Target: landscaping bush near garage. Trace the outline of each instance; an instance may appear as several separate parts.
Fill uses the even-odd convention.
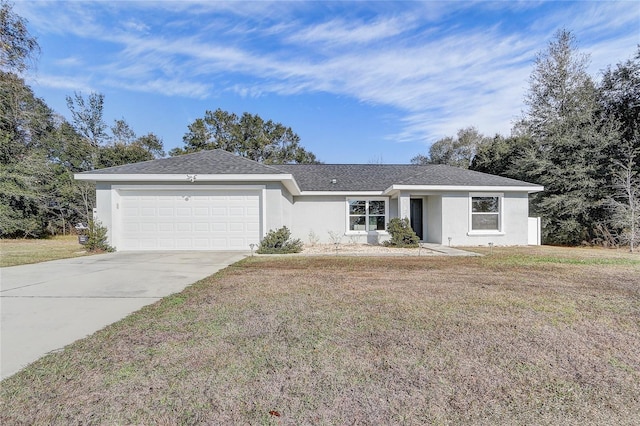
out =
[[[640,324],[636,318],[640,307],[640,257],[607,250],[495,247],[490,257],[375,258],[349,257],[251,257],[90,336],[42,359],[2,382],[0,393],[0,424],[473,424],[561,424],[565,425],[640,424]]]
[[[303,242],[299,239],[291,239],[291,231],[285,226],[277,230],[270,230],[261,242],[257,251],[260,254],[280,254],[297,253],[301,252],[303,248]]]

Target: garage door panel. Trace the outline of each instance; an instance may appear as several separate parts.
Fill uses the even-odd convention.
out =
[[[238,190],[212,190],[208,191],[190,190],[121,190],[120,228],[121,232],[117,248],[121,250],[249,250],[249,243],[259,243],[260,225],[260,196],[258,191]]]
[[[149,222],[143,222],[139,227],[141,232],[157,232],[158,228],[158,224]]]

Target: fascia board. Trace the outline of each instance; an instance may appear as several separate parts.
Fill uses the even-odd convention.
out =
[[[393,185],[382,192],[386,195],[392,195],[401,191],[445,191],[449,192],[453,191],[458,192],[485,192],[489,191],[496,192],[522,192],[533,193],[545,190],[543,186],[475,186],[453,185]]]
[[[382,192],[384,191],[302,191],[297,195],[304,196],[329,196],[333,195],[346,196],[352,196],[356,197],[361,196],[383,196],[387,195]]]
[[[242,182],[253,181],[257,182],[264,181],[280,181],[294,195],[300,194],[300,189],[291,174],[190,174],[186,173],[180,174],[113,174],[91,173],[80,173],[73,176],[76,180],[104,182],[188,182],[191,176],[195,176],[195,181],[200,182]]]

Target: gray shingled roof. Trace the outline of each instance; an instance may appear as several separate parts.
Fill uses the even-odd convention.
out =
[[[282,174],[283,172],[275,167],[262,164],[233,154],[223,150],[217,149],[204,151],[172,157],[130,164],[85,172],[85,174]]]
[[[421,171],[423,166],[407,165],[341,164],[321,164],[317,165],[307,164],[296,164],[292,165],[279,165],[275,167],[292,174],[302,191],[381,191],[386,189],[394,183],[398,183],[412,175]],[[331,183],[334,178],[336,183]]]
[[[366,164],[309,164],[265,165],[219,149],[193,153],[179,156],[90,171],[84,174],[100,174],[104,175],[123,174],[291,174],[302,191],[383,191],[393,185],[482,186],[500,186],[504,187],[515,186],[534,187],[538,185],[521,181],[444,165],[388,165]]]
[[[346,164],[332,165],[316,165],[300,164],[298,165],[279,165],[275,167],[292,174],[302,191],[380,191],[385,190],[394,184],[401,185],[411,185],[468,186],[538,186],[530,183],[489,174],[443,165],[353,165]],[[334,178],[336,183],[331,183]]]

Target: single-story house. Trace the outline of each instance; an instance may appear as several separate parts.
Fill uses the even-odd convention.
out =
[[[95,218],[108,228],[109,243],[118,250],[249,250],[251,244],[257,244],[268,231],[287,226],[295,238],[328,243],[339,237],[344,242],[378,243],[389,237],[385,229],[389,220],[394,217],[409,218],[411,225],[422,241],[450,245],[525,245],[529,243],[528,194],[544,190],[542,186],[488,174],[441,165],[319,164],[265,165],[222,150],[210,150],[179,156],[113,167],[76,174],[76,180],[96,181],[96,201]]]

